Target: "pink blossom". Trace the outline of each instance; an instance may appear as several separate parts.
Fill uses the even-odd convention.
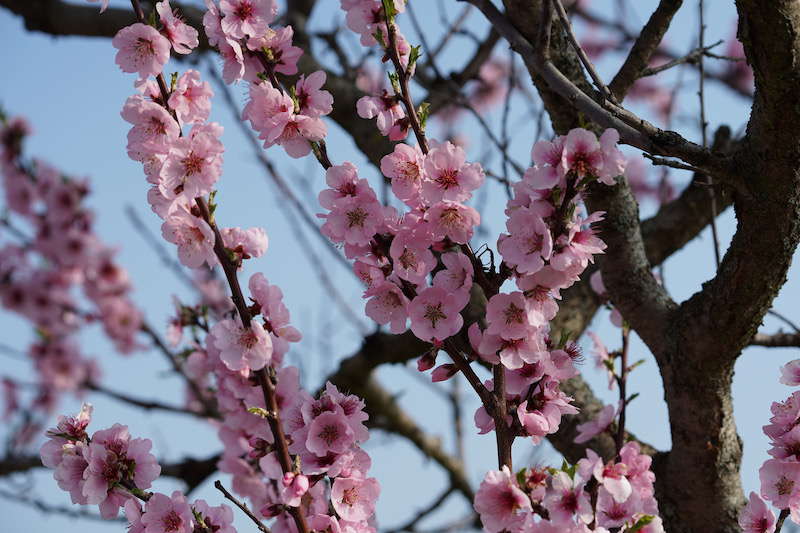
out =
[[[148,501],[145,506],[145,511],[141,518],[141,523],[145,526],[144,533],[191,533],[194,529],[192,512],[183,494],[178,491],[174,491],[171,498],[161,493],[155,493]]]
[[[449,252],[441,255],[440,259],[445,267],[434,275],[432,285],[436,287],[441,287],[453,294],[460,295],[463,299],[463,307],[468,303],[470,295],[470,290],[473,284],[474,267],[468,257],[460,252]]]
[[[298,102],[299,113],[311,117],[317,117],[327,115],[332,111],[333,97],[328,91],[322,90],[326,80],[326,72],[321,70],[314,72],[308,76],[300,75],[295,88],[296,97]]]
[[[535,363],[540,360],[544,349],[533,334],[527,334],[523,337],[512,339],[504,339],[499,335],[484,332],[477,350],[482,359],[495,364],[499,362],[507,369],[514,370],[521,368],[528,364]]]
[[[273,351],[272,342],[269,336],[258,321],[252,321],[246,329],[238,318],[220,321],[212,327],[215,347],[220,350],[220,358],[227,368],[236,371],[248,368],[254,370],[258,370],[270,363]]]
[[[592,507],[588,495],[583,489],[585,481],[579,477],[573,480],[569,475],[563,472],[557,472],[552,479],[552,488],[548,490],[543,502],[544,507],[549,511],[551,521],[556,524],[563,524],[572,521],[576,517],[586,524],[590,523],[593,518]]]
[[[445,200],[455,202],[463,202],[471,197],[471,192],[481,186],[485,179],[483,170],[478,163],[465,163],[466,155],[463,149],[449,142],[445,142],[432,149],[425,158],[424,166],[427,178],[422,185],[422,198],[431,204]]]
[[[286,472],[280,481],[279,489],[281,502],[285,505],[292,507],[299,507],[301,503],[301,498],[307,493],[309,486],[309,479],[304,475],[291,472]]]
[[[576,427],[578,434],[574,440],[577,444],[587,442],[607,429],[616,416],[616,408],[612,405],[605,405],[597,416],[597,418],[585,423],[580,424]]]
[[[783,509],[793,506],[800,491],[800,463],[782,461],[775,459],[768,459],[759,470],[759,475],[761,483],[761,496],[772,503],[776,508]]]
[[[425,218],[429,223],[434,239],[440,240],[446,237],[457,244],[467,244],[472,237],[474,228],[480,224],[480,215],[475,209],[457,202],[442,201],[433,205],[426,213]]]
[[[349,162],[345,162],[340,165],[336,165],[332,166],[326,170],[326,182],[330,188],[321,191],[318,198],[321,205],[325,208],[331,210],[333,209],[336,201],[342,198],[349,197],[369,195],[375,196],[371,187],[365,179],[360,179],[357,173],[358,171],[356,166]]]
[[[178,80],[172,92],[168,101],[170,108],[174,109],[181,123],[202,123],[208,119],[211,107],[211,98],[214,93],[208,82],[201,81],[199,72],[193,69],[185,72]]]
[[[596,254],[603,253],[606,247],[605,243],[597,237],[595,229],[591,225],[602,220],[604,212],[595,212],[585,218],[578,217],[576,221],[570,226],[569,234],[560,236],[557,243],[561,250],[553,254],[550,261],[551,266],[556,270],[570,272],[579,272],[583,271]]]
[[[221,0],[219,6],[223,16],[221,26],[226,35],[236,39],[241,39],[247,37],[256,37],[266,33],[269,29],[268,25],[273,21],[277,13],[277,4],[272,0]]]
[[[173,144],[161,170],[162,179],[160,186],[163,194],[168,198],[181,194],[190,200],[210,193],[214,185],[221,175],[223,146],[219,139],[204,130],[193,131],[189,136],[177,139]]]
[[[377,118],[376,124],[381,134],[389,137],[390,140],[396,141],[400,141],[406,138],[409,126],[409,122],[397,98],[391,95],[384,89],[380,96],[365,96],[360,98],[357,102],[357,112],[359,117],[367,119]]]
[[[368,245],[376,233],[378,233],[383,223],[383,206],[378,202],[373,193],[342,198],[334,204],[331,212],[325,215],[326,221],[322,228],[322,232],[332,240],[336,242],[343,242],[353,245]]]
[[[570,131],[566,137],[564,144],[562,159],[562,163],[567,170],[575,173],[577,177],[582,178],[587,175],[598,176],[603,166],[603,153],[599,142],[595,134],[587,130],[581,128],[577,128]]]
[[[739,515],[738,522],[744,533],[773,533],[775,526],[775,515],[767,506],[763,500],[755,492],[751,492],[749,498],[747,505],[742,509]]]
[[[215,533],[236,533],[233,524],[234,517],[232,509],[226,505],[221,505],[212,507],[208,505],[206,501],[201,499],[193,502],[192,507],[194,511],[201,515],[206,526],[209,530]]]
[[[153,480],[157,478],[161,469],[153,455],[149,453],[152,446],[150,439],[131,439],[127,427],[116,423],[112,428],[95,432],[88,447],[83,452],[88,465],[83,475],[85,482],[82,490],[88,504],[100,504],[101,515],[107,518],[115,517],[119,509],[128,497],[127,493],[117,488],[119,482],[131,482],[141,489],[149,488]]]
[[[143,512],[141,504],[135,499],[131,498],[126,501],[124,505],[124,510],[128,525],[128,533],[145,533],[145,527],[141,520]]]
[[[163,26],[162,33],[169,39],[176,53],[183,54],[189,54],[199,43],[197,30],[183,22],[180,18],[173,13],[168,0],[163,0],[155,5]]]
[[[397,197],[409,206],[414,207],[418,205],[422,183],[425,178],[424,167],[423,169],[424,156],[418,146],[412,147],[403,143],[396,144],[392,153],[385,156],[381,159],[381,171],[384,175],[392,180],[392,190]]]
[[[337,453],[343,453],[349,449],[355,441],[354,434],[342,412],[326,412],[321,414],[313,420],[309,428],[308,437],[306,441],[306,448],[320,457],[330,452]]]
[[[403,333],[407,328],[408,308],[409,302],[401,290],[396,284],[389,281],[377,282],[365,292],[364,296],[369,299],[366,304],[365,313],[376,322],[382,325],[390,323],[390,331],[395,334]]]
[[[475,495],[474,508],[479,515],[485,530],[491,533],[497,533],[503,531],[516,531],[524,519],[524,515],[519,512],[531,511],[531,503],[529,498],[518,486],[516,480],[505,464],[500,471],[489,470]]]
[[[411,321],[411,329],[418,338],[425,341],[437,340],[442,341],[455,334],[460,330],[463,324],[463,320],[460,314],[459,299],[454,295],[439,287],[428,287],[419,293],[411,302],[409,308],[409,313]]]
[[[403,231],[395,236],[390,247],[390,255],[393,261],[394,272],[401,278],[415,284],[421,284],[436,265],[436,261],[429,248],[429,244],[419,232]]]
[[[532,311],[529,307],[526,299],[522,292],[516,291],[510,294],[500,293],[492,296],[486,307],[486,318],[488,325],[486,332],[493,335],[498,335],[504,339],[519,339],[529,336],[533,328],[543,325],[543,319],[539,314]]]
[[[169,58],[170,50],[170,41],[162,35],[153,27],[140,23],[134,23],[133,25],[122,28],[112,40],[112,45],[119,50],[116,56],[116,62],[125,73],[137,73],[143,78],[161,73]]]
[[[374,512],[374,506],[380,492],[379,484],[375,478],[364,479],[340,477],[334,481],[331,491],[331,501],[334,509],[341,518],[348,521],[356,522],[368,519]]]
[[[297,62],[304,51],[300,48],[292,45],[293,34],[294,30],[291,26],[288,26],[274,30],[270,29],[260,35],[254,36],[247,41],[247,47],[253,51],[261,51],[266,50],[267,60],[272,64],[275,71],[282,74],[289,75],[293,75],[297,73]],[[257,63],[258,70],[261,70],[261,64]]]
[[[290,96],[273,87],[267,83],[251,83],[250,88],[250,101],[245,107],[243,117],[251,122],[253,129],[259,132],[259,138],[264,140],[264,147],[267,148],[275,144],[282,145],[290,156],[296,158],[301,157],[309,153],[311,149],[309,142],[316,142],[322,140],[327,132],[324,122],[319,118],[294,113],[294,103]]]
[[[71,501],[75,504],[86,505],[88,502],[83,490],[85,485],[84,474],[88,466],[88,462],[84,456],[88,445],[80,441],[73,444],[63,444],[61,457],[53,475],[59,487],[70,494]]]
[[[288,349],[288,343],[299,342],[302,338],[301,333],[291,325],[291,317],[288,309],[283,302],[283,293],[278,286],[269,284],[265,277],[260,273],[256,273],[249,279],[249,287],[252,297],[260,306],[260,310],[265,320],[265,327],[270,332],[273,343],[273,353],[283,355]]]
[[[623,154],[618,150],[617,145],[619,141],[619,133],[614,129],[606,129],[600,137],[600,142],[603,158],[602,170],[598,175],[599,181],[610,186],[614,186],[616,177],[622,175],[625,171],[627,161]]]
[[[634,522],[634,514],[640,511],[640,499],[637,493],[631,493],[629,498],[621,502],[614,498],[605,486],[601,486],[598,491],[597,510],[597,522],[601,527],[610,528],[618,528],[626,524],[630,524]]]
[[[781,376],[779,380],[780,383],[791,386],[796,386],[800,385],[800,359],[790,361],[790,362],[781,367]]]
[[[213,231],[204,220],[193,215],[184,209],[179,208],[172,211],[167,217],[162,225],[162,236],[168,241],[178,246],[178,253],[181,263],[190,268],[198,268],[205,263],[211,266],[215,265],[217,261],[213,248],[215,239]]]
[[[236,227],[234,228],[222,228],[221,233],[224,245],[229,250],[240,259],[248,259],[262,256],[266,251],[268,247],[268,238],[264,229],[259,227],[248,228],[246,230]]]
[[[93,409],[92,404],[84,403],[79,413],[73,417],[59,416],[56,428],[49,429],[46,434],[50,439],[40,448],[40,454],[43,465],[49,468],[56,468],[62,459],[62,449],[65,444],[88,441],[88,435],[86,430],[91,420],[91,416]]]
[[[139,95],[128,98],[121,113],[122,118],[133,125],[127,136],[128,142],[127,148],[129,156],[134,160],[143,161],[147,160],[153,153],[164,154],[168,153],[174,141],[178,139],[180,132],[180,128],[170,114],[161,105],[147,101]]]
[[[624,462],[613,463],[615,462],[604,463],[603,459],[595,452],[591,449],[587,449],[587,457],[578,461],[578,470],[582,477],[587,479],[593,476],[605,488],[615,501],[621,503],[626,501],[634,490],[626,475],[628,471],[627,466]]]
[[[553,243],[550,231],[542,218],[533,211],[526,208],[520,208],[512,213],[507,222],[510,235],[502,235],[498,241],[498,249],[503,256],[504,261],[510,266],[514,267],[519,274],[532,274],[539,271],[550,257],[553,250]]]

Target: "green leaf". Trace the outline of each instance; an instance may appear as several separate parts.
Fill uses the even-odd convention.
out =
[[[426,122],[429,116],[430,106],[429,102],[423,102],[418,106],[417,113],[422,131],[425,131]]]
[[[270,416],[269,411],[263,408],[253,406],[255,407],[248,407],[247,412],[266,419]]]
[[[639,531],[652,522],[655,516],[650,515],[646,515],[639,518],[635,524],[625,529],[625,533],[635,533]]]
[[[397,13],[394,4],[392,0],[382,0],[382,3],[387,22],[392,23]]]
[[[390,82],[395,94],[400,95],[402,92],[399,81],[399,75],[395,72],[389,72],[388,75]]]

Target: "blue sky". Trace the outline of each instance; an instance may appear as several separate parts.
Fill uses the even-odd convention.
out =
[[[162,328],[171,310],[171,294],[189,296],[177,279],[161,265],[150,247],[133,230],[124,210],[132,205],[154,233],[159,234],[159,222],[146,205],[146,186],[139,165],[127,159],[124,149],[127,129],[118,112],[132,90],[133,76],[121,73],[114,64],[114,51],[108,39],[58,38],[25,32],[21,20],[0,9],[0,71],[6,73],[0,83],[0,104],[11,114],[23,114],[36,130],[27,145],[27,153],[47,160],[73,175],[91,177],[93,191],[89,201],[97,215],[96,230],[104,240],[120,248],[119,261],[129,270],[135,289],[133,296],[152,324]],[[270,249],[264,257],[249,264],[244,275],[259,271],[282,287],[295,324],[304,332],[305,339],[292,353],[289,361],[302,367],[306,385],[313,389],[345,357],[356,350],[360,342],[359,332],[330,302],[306,256],[299,250],[292,222],[283,215],[284,202],[258,164],[224,104],[217,102],[211,116],[225,126],[225,173],[220,182],[218,219],[225,226],[264,226],[270,237]],[[757,469],[766,457],[766,440],[759,428],[768,421],[770,401],[783,400],[792,390],[777,383],[778,366],[798,356],[795,349],[748,348],[735,366],[734,401],[739,431],[746,446],[742,474],[746,490],[757,488]],[[377,508],[381,526],[391,527],[404,521],[440,491],[446,481],[441,472],[405,443],[376,432],[366,447],[373,457],[373,472],[384,488]],[[133,434],[152,439],[159,458],[173,461],[185,455],[206,456],[220,447],[214,430],[174,415],[141,413],[105,399],[93,397],[95,430],[119,421],[129,425]],[[108,387],[179,403],[183,393],[181,382],[169,375],[160,355],[146,351],[127,357],[118,356],[98,332],[90,329],[83,336],[83,349],[100,360]],[[657,365],[638,339],[633,345],[633,357],[647,360],[630,378],[629,390],[643,394],[630,405],[628,425],[639,437],[660,448],[669,448],[669,434]],[[405,367],[382,368],[378,379],[398,396],[402,405],[452,450],[452,432],[441,422],[449,417],[448,408],[432,388],[421,384]],[[678,302],[688,297],[713,275],[714,266],[708,230],[665,264],[667,289]],[[0,513],[14,517],[11,531],[42,532],[51,530],[97,532],[119,531],[122,525],[82,522],[56,515],[44,515],[29,508],[0,499]],[[324,183],[324,175],[313,159],[290,160],[278,146],[266,151],[312,212],[316,212],[314,198]],[[745,124],[749,112],[746,102],[710,83],[707,87],[707,111],[711,130],[724,122],[737,131]],[[473,436],[471,417],[478,402],[464,387],[469,473],[475,485],[494,463],[494,438]],[[363,316],[361,290],[355,279],[307,234],[340,292],[359,316]],[[68,495],[58,490],[48,471],[0,482],[0,488],[17,491],[34,485],[34,493],[52,504],[69,505]],[[691,1],[680,11],[666,40],[675,51],[686,52],[696,44],[696,12]],[[666,76],[682,76],[687,87],[678,109],[676,128],[697,140],[695,76],[688,70]],[[377,176],[338,127],[330,122],[329,151],[334,162],[352,161],[373,181]],[[730,3],[708,2],[708,42],[731,38],[735,14]],[[489,237],[483,237],[492,247],[503,224],[504,191],[492,183],[483,215]],[[29,327],[16,317],[0,310],[0,338],[4,344],[24,349],[32,337]],[[800,285],[793,270],[774,307],[783,313],[797,318]],[[533,133],[532,120],[513,130],[511,152],[518,161],[527,162]],[[426,32],[436,36],[440,29],[438,3],[413,0]],[[474,46],[466,39],[455,40],[439,62],[446,68],[461,64]],[[515,449],[516,464],[523,465],[534,451],[540,461],[558,461],[546,444],[536,451],[528,442],[519,441]],[[316,11],[311,25],[329,31],[341,17],[333,0]],[[430,519],[429,525],[459,517],[467,508],[456,494]],[[597,394],[609,402],[616,400],[590,361],[581,369]],[[480,158],[486,145],[473,120],[462,122],[462,134],[471,135],[470,156]],[[599,313],[592,326],[612,348],[618,345],[618,330],[609,325],[606,314]],[[0,374],[26,379],[32,374],[26,362],[1,358]],[[654,1],[641,1],[625,15],[630,28],[647,19]],[[719,218],[721,241],[726,246],[736,226],[731,210]],[[209,483],[194,494],[216,504],[222,499]],[[599,66],[602,75],[612,75],[621,58],[613,56]],[[612,14],[616,2],[595,0],[589,4],[601,12]],[[61,411],[75,412],[80,400],[67,399]],[[775,332],[781,324],[768,317],[762,330]],[[451,19],[463,5],[444,0]],[[480,16],[471,15],[468,28],[482,28]],[[400,19],[411,42],[419,42],[407,22]],[[490,124],[499,124],[500,109],[486,115]],[[245,94],[244,84],[232,87],[240,101]],[[174,485],[158,482],[157,490],[170,491]],[[174,71],[188,68],[186,64],[172,64]],[[643,205],[643,213],[653,212],[654,205]],[[511,103],[524,113],[521,99]],[[375,326],[365,317],[361,322],[369,329]],[[241,531],[251,530],[240,516]],[[683,183],[688,177],[676,174],[676,182]],[[501,42],[495,52],[507,54]]]

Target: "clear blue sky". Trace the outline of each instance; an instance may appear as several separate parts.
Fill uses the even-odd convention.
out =
[[[0,73],[0,103],[9,113],[26,115],[36,132],[29,140],[26,153],[42,157],[71,174],[91,177],[93,189],[89,202],[97,214],[96,229],[105,241],[120,247],[119,261],[129,270],[135,287],[134,298],[153,324],[162,327],[172,310],[170,294],[188,295],[176,278],[164,269],[145,242],[133,231],[123,211],[132,204],[156,234],[160,221],[150,213],[145,200],[146,186],[139,165],[127,159],[124,149],[127,126],[118,115],[123,102],[132,91],[133,76],[121,73],[114,64],[114,51],[108,39],[56,38],[26,32],[19,19],[0,9]],[[295,322],[306,338],[291,354],[291,362],[301,365],[306,385],[314,389],[323,377],[359,345],[360,334],[329,301],[308,261],[298,249],[290,221],[282,213],[283,200],[264,175],[224,105],[217,102],[211,117],[225,125],[225,173],[220,182],[218,218],[224,226],[265,226],[271,241],[267,255],[249,265],[246,275],[259,270],[282,287]],[[770,401],[781,400],[792,391],[777,383],[778,366],[799,355],[797,350],[749,348],[736,365],[734,408],[745,451],[742,473],[746,491],[757,487],[757,469],[766,456],[766,440],[759,428],[768,421]],[[384,489],[378,507],[379,524],[389,527],[403,522],[441,490],[446,477],[405,443],[375,432],[366,447],[373,457],[373,472]],[[175,460],[186,454],[204,456],[220,448],[214,430],[177,416],[145,414],[93,396],[95,430],[119,421],[128,424],[135,435],[152,439],[159,458]],[[182,399],[182,384],[168,373],[159,355],[145,352],[119,357],[96,330],[85,333],[83,349],[101,361],[107,386],[176,403]],[[643,393],[629,408],[629,428],[644,440],[664,449],[669,447],[668,425],[656,365],[638,340],[633,346],[634,356],[648,360],[631,378],[629,389]],[[451,433],[441,422],[450,416],[447,407],[429,387],[422,385],[405,368],[382,368],[379,378],[420,422],[452,449]],[[713,275],[713,258],[708,231],[665,264],[667,285],[675,300],[684,300]],[[43,515],[25,506],[0,500],[0,510],[12,532],[83,531],[87,533],[121,531],[121,525],[77,521],[56,515]],[[291,160],[277,146],[267,152],[315,212],[314,196],[323,186],[324,175],[313,159]],[[469,471],[475,486],[494,462],[493,438],[473,436],[471,417],[478,402],[464,390]],[[745,102],[709,83],[708,114],[711,129],[724,122],[737,131],[745,124],[749,111]],[[34,485],[33,493],[52,504],[69,505],[68,495],[57,489],[49,471],[0,481],[0,488],[16,491]],[[666,39],[675,51],[686,52],[696,44],[696,3],[687,1]],[[707,42],[731,38],[735,18],[732,3],[709,2]],[[334,162],[353,161],[374,181],[376,175],[337,126],[330,123],[329,151]],[[320,248],[328,272],[353,309],[362,314],[361,290],[351,275]],[[697,139],[693,72],[687,70],[683,78],[688,88],[679,106],[677,128]],[[26,324],[10,313],[0,312],[1,343],[24,349],[32,336]],[[484,214],[489,237],[483,237],[493,248],[502,224],[503,191],[493,183]],[[775,305],[783,313],[798,319],[800,286],[793,270]],[[514,158],[527,162],[533,130],[531,120],[512,132]],[[437,3],[414,0],[423,25],[435,37],[441,29]],[[462,63],[473,47],[464,39],[452,44],[439,64],[446,68]],[[520,466],[535,452],[541,461],[557,461],[547,445],[536,451],[528,442],[519,441],[515,451]],[[427,524],[432,525],[460,516],[467,509],[457,494]],[[329,30],[340,17],[332,0],[316,11],[312,25]],[[598,395],[610,402],[615,400],[589,360],[582,370]],[[32,375],[27,363],[1,358],[0,374],[25,379]],[[618,333],[601,313],[592,326],[612,348],[617,345]],[[654,1],[640,1],[625,15],[631,28],[647,19]],[[736,227],[731,211],[718,222],[724,245]],[[487,143],[480,135],[472,136],[470,157],[480,158]],[[194,495],[217,503],[221,498],[208,483]],[[611,14],[616,2],[594,0],[590,5]],[[606,76],[620,63],[617,57],[599,66]],[[75,412],[80,400],[67,399],[61,411]],[[452,18],[463,6],[444,0]],[[479,130],[468,120],[462,128],[467,136]],[[776,331],[780,324],[768,318],[763,330]],[[401,20],[411,41],[419,42],[406,20]],[[479,28],[482,19],[473,13],[469,28]],[[485,117],[493,124],[499,123],[498,109]],[[174,488],[166,481],[155,487],[166,492]],[[245,85],[232,88],[238,97],[244,96]],[[240,532],[252,529],[239,517]],[[643,212],[652,212],[653,205],[644,205]],[[364,317],[363,324],[371,329],[374,325]],[[497,171],[496,159],[487,166]],[[506,54],[502,43],[495,51]]]

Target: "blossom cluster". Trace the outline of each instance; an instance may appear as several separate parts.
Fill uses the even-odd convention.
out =
[[[557,532],[577,533],[591,531],[603,532],[626,529],[648,533],[664,533],[654,496],[654,476],[650,469],[652,458],[641,453],[637,443],[629,442],[623,446],[617,459],[606,462],[591,450],[587,450],[587,456],[573,466],[565,464],[561,469],[535,467],[523,469],[513,476],[506,466],[501,470],[488,472],[476,494],[474,508],[479,514],[485,530],[491,533],[505,531],[514,533]]]
[[[301,75],[289,92],[283,90],[275,77],[276,73],[290,75],[297,74],[297,62],[303,51],[292,44],[293,27],[271,27],[278,6],[273,0],[223,0],[218,7],[213,0],[206,0],[207,11],[202,20],[211,45],[217,47],[224,61],[223,79],[228,83],[243,79],[250,83],[249,94],[250,100],[243,112],[244,119],[250,121],[267,148],[276,144],[282,146],[291,157],[302,157],[310,152],[313,143],[320,141],[327,135],[327,129],[321,118],[331,112],[333,99],[327,91],[321,89],[327,77],[323,71],[317,71],[307,76]]]
[[[193,329],[182,368],[204,398],[189,397],[190,405],[212,398],[219,416],[218,433],[225,448],[217,468],[233,476],[232,491],[248,499],[261,518],[273,518],[272,531],[295,531],[298,512],[314,530],[373,531],[370,524],[380,485],[368,475],[370,458],[359,446],[368,439],[363,402],[354,396],[341,393],[331,383],[315,398],[300,388],[297,368],[281,366],[290,344],[300,340],[301,334],[293,325],[280,288],[270,283],[262,273],[256,273],[249,279],[249,302],[244,310],[239,303],[234,315],[223,305],[209,313],[203,306],[176,305],[176,316],[170,321],[169,338],[178,345],[187,326]],[[168,58],[152,53],[158,46],[139,47],[145,31],[136,25],[138,33],[132,46],[129,28],[121,30],[114,43],[118,49],[117,62],[124,72],[139,72],[139,94],[128,99],[121,116],[133,126],[128,136],[129,157],[141,162],[151,188],[147,196],[154,212],[163,219],[163,238],[177,245],[179,259],[186,266],[199,271],[229,261],[236,267],[267,252],[268,239],[264,229],[217,228],[213,189],[222,172],[222,127],[209,121],[211,89],[193,69],[179,76],[172,87],[166,88],[161,72]],[[305,155],[326,133],[320,117],[331,111],[332,97],[321,89],[326,77],[320,72],[301,77],[289,95],[268,81],[277,73],[294,74],[300,50],[291,46],[292,28],[271,28],[278,7],[269,0],[208,0],[204,22],[209,41],[223,53],[227,81],[244,78],[251,82],[251,100],[244,114],[261,133],[266,145],[280,144],[293,156]],[[149,506],[157,516],[183,516],[188,508],[182,495],[152,496],[139,519],[137,509],[125,509],[134,529],[144,523],[147,533],[165,531],[148,525]],[[165,2],[156,5],[163,29],[152,34],[151,44],[165,38],[180,53],[176,43],[192,48],[181,22]],[[277,413],[267,402],[267,390],[274,390]]]
[[[36,339],[28,350],[36,375],[37,394],[28,410],[30,415],[36,411],[49,412],[64,392],[78,393],[90,382],[99,379],[100,366],[82,353],[76,340],[80,329],[98,322],[119,353],[128,354],[140,347],[136,339],[142,323],[142,315],[131,299],[131,285],[127,272],[117,263],[115,249],[105,243],[95,231],[93,211],[85,204],[90,191],[88,180],[69,177],[43,160],[23,158],[23,144],[31,129],[23,118],[11,118],[0,123],[0,170],[4,195],[9,213],[4,223],[9,239],[0,244],[0,299],[4,308],[18,314],[31,323],[36,333]],[[9,416],[20,409],[15,382],[9,379],[4,387],[9,400]]]
[[[90,437],[87,431],[93,408],[85,403],[80,413],[73,417],[61,416],[56,427],[46,432],[49,438],[41,448],[42,461],[45,466],[54,470],[54,476],[60,488],[69,493],[73,504],[98,505],[101,516],[107,519],[115,518],[122,507],[130,523],[129,531],[136,533],[192,533],[196,531],[212,531],[220,533],[235,533],[232,510],[226,506],[211,507],[204,500],[197,500],[189,504],[182,492],[176,491],[170,496],[145,491],[160,474],[161,468],[150,451],[153,443],[148,439],[132,438],[126,426],[115,423],[111,428],[95,431]],[[146,502],[143,508],[138,499]]]
[[[759,471],[761,485],[759,494],[752,492],[746,505],[739,516],[739,524],[746,533],[770,533],[775,530],[775,516],[764,500],[768,501],[776,508],[787,514],[794,523],[800,524],[800,428],[800,391],[795,391],[782,402],[773,402],[771,408],[772,416],[769,424],[763,427],[764,434],[770,439],[769,459],[764,462]],[[781,372],[780,383],[793,387],[800,386],[800,360],[794,360],[783,366]]]

